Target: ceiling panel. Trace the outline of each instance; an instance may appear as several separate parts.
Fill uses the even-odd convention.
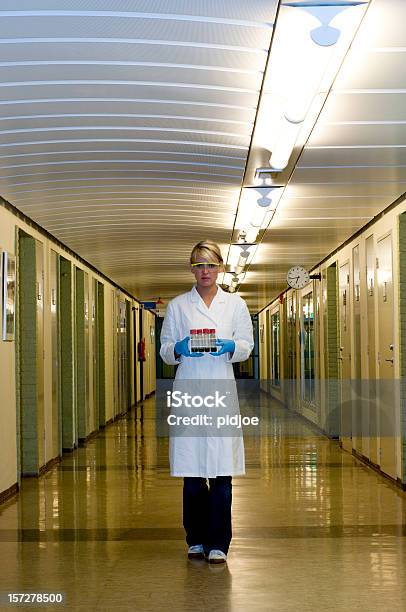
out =
[[[305,222],[311,222],[316,229],[324,221],[328,221],[328,223],[337,223],[341,225],[341,221],[352,219],[357,221],[362,220],[369,221],[371,217],[371,207],[365,207],[361,209],[349,206],[345,208],[328,208],[318,209],[312,208],[310,212],[307,208],[296,209],[286,209],[284,206],[283,217],[284,221],[291,221],[300,222],[302,227]],[[381,207],[377,206],[372,210],[379,211]],[[273,227],[279,227],[276,220]]]
[[[57,62],[59,57],[64,62],[72,62],[72,65],[80,63],[84,65],[98,64],[102,62],[114,64],[155,66],[165,64],[187,64],[199,70],[206,68],[221,71],[234,70],[238,73],[245,73],[252,74],[263,69],[263,62],[267,55],[266,50],[222,45],[217,47],[191,42],[181,44],[177,41],[151,41],[147,43],[142,40],[132,39],[81,39],[74,36],[68,40],[55,38],[50,40],[38,38],[32,42],[28,41],[19,46],[6,40],[0,40],[1,48],[1,65],[12,64],[19,62],[34,65],[39,62],[48,63],[51,50],[53,62]]]
[[[72,114],[64,116],[51,116],[43,115],[27,117],[7,118],[2,118],[0,122],[0,135],[24,134],[48,132],[63,130],[88,130],[88,121],[92,120],[92,129],[101,130],[111,129],[116,131],[121,128],[137,132],[145,131],[158,132],[167,132],[204,133],[218,135],[243,137],[245,143],[249,139],[252,126],[248,123],[235,123],[216,120],[197,119],[196,117],[187,118],[183,116],[178,117],[174,115],[168,116],[159,114],[141,117],[131,114],[124,115],[120,114],[115,115],[107,114],[100,115],[88,113],[82,116]],[[46,128],[42,127],[46,121]]]
[[[397,195],[402,188],[402,185],[395,183],[380,183],[371,181],[367,181],[363,183],[355,183],[351,182],[343,183],[333,183],[321,181],[313,183],[303,183],[293,175],[292,180],[285,192],[286,196],[290,198],[294,197],[299,199],[318,198],[327,196],[333,200],[337,198],[341,198],[345,196],[351,198],[375,196],[385,196],[392,197]]]
[[[327,149],[322,147],[314,148],[307,146],[301,157],[297,168],[315,167],[346,166],[359,166],[363,167],[372,166],[401,166],[406,164],[406,145],[402,145],[397,147],[390,146],[386,147],[377,147],[369,148],[363,147],[353,148],[343,147],[331,149]]]
[[[329,167],[321,166],[318,168],[298,168],[295,173],[295,180],[304,183],[313,183],[321,178],[325,181],[338,184],[348,182],[354,183],[361,182],[393,182],[397,183],[406,181],[406,165],[398,166],[393,166],[384,167],[368,166]]]
[[[97,10],[87,12],[79,9],[70,14],[63,10],[64,1],[62,0],[55,9],[48,11],[15,11],[3,12],[1,39],[64,38],[73,36],[77,38],[116,38],[149,40],[193,42],[214,45],[250,47],[265,49],[269,47],[270,31],[275,5],[271,3],[268,23],[249,20],[239,20],[216,18],[206,19],[201,16],[182,15],[177,12],[177,3],[173,0],[169,4],[172,12],[166,15],[143,11],[138,12],[130,11],[124,15],[120,15],[114,10],[107,11],[107,14]]]
[[[58,8],[62,11],[104,11],[116,13],[130,13],[129,17],[135,17],[137,12],[153,14],[158,18],[166,14],[171,19],[175,5],[177,16],[201,16],[210,19],[217,18],[221,19],[246,20],[252,23],[255,19],[266,22],[269,17],[269,5],[260,0],[251,0],[249,4],[238,2],[231,3],[226,0],[220,0],[216,2],[207,2],[207,0],[193,0],[193,4],[188,0],[176,0],[176,5],[166,0],[114,0],[114,4],[109,0],[65,0],[59,3]],[[19,0],[17,7],[14,0],[2,0],[0,7],[0,12],[21,11],[55,11],[55,0]]]
[[[406,142],[406,124],[396,123],[383,123],[377,124],[357,125],[355,130],[353,125],[342,123],[338,125],[325,124],[321,123],[314,130],[309,141],[309,146],[323,146],[327,147],[346,146],[374,146],[387,145],[391,146],[402,145]]]
[[[244,93],[254,93],[259,90],[261,82],[261,76],[258,72],[226,68],[204,67],[194,68],[188,64],[171,65],[164,62],[160,65],[139,66],[132,64],[125,65],[115,64],[105,61],[99,63],[77,64],[64,64],[59,60],[50,60],[47,64],[37,65],[28,63],[24,66],[11,64],[5,68],[0,62],[0,78],[3,89],[10,89],[19,85],[24,87],[27,81],[33,86],[39,87],[56,81],[62,84],[81,84],[81,82],[131,85],[140,86],[155,82],[157,87],[173,86],[181,88],[212,89],[226,90]]]
[[[354,50],[350,51],[348,59],[342,68],[334,84],[334,89],[345,90],[356,90],[365,89],[372,90],[376,89],[383,90],[389,89],[400,90],[406,88],[406,49],[398,50],[395,51],[391,48],[377,51],[373,50],[369,50],[364,53],[356,47]],[[369,68],[373,65],[373,71]]]
[[[82,82],[75,80],[67,83],[55,78],[55,81],[37,82],[33,84],[16,81],[9,81],[7,85],[0,84],[0,103],[15,100],[29,101],[33,100],[82,99],[92,100],[96,98],[107,99],[142,99],[147,100],[156,99],[182,105],[193,103],[206,104],[233,105],[254,110],[258,99],[258,92],[252,90],[248,91],[237,87],[226,87],[195,84],[192,88],[187,81],[176,83],[167,82],[156,84],[152,81],[143,83],[116,81],[112,80],[106,82],[102,80],[90,82],[86,80]],[[46,101],[46,108],[50,109],[50,104]]]
[[[214,147],[210,145],[196,144],[192,142],[179,142],[158,140],[157,142],[147,140],[142,142],[138,141],[135,146],[130,139],[125,139],[121,142],[113,139],[101,143],[83,142],[78,140],[59,142],[41,141],[43,142],[17,146],[11,144],[0,146],[0,160],[12,160],[23,157],[29,159],[36,156],[40,157],[46,154],[51,154],[54,160],[59,158],[59,151],[63,155],[68,152],[77,155],[85,154],[89,152],[106,154],[137,153],[147,156],[158,151],[175,155],[190,155],[193,159],[196,155],[208,158],[220,156],[241,159],[245,161],[246,155],[246,149],[231,148],[221,145]]]
[[[359,121],[363,122],[370,121],[391,121],[406,121],[406,92],[398,92],[396,89],[392,91],[367,91],[363,92],[355,91],[342,91],[335,89],[330,94],[324,106],[322,116],[319,121],[324,122],[334,121],[343,122],[350,121],[354,122]],[[406,57],[402,51],[401,57]],[[391,54],[391,57],[396,57]]]
[[[235,121],[242,125],[251,125],[255,114],[255,106],[250,109],[238,105],[238,100],[234,99],[231,104],[220,104],[198,101],[177,100],[150,98],[117,98],[117,89],[115,95],[107,99],[94,97],[88,98],[64,98],[44,99],[37,101],[30,99],[6,100],[0,103],[0,119],[5,120],[12,118],[43,116],[45,120],[50,115],[55,117],[67,115],[72,116],[83,114],[88,116],[97,115],[130,117],[135,116],[145,117],[156,116],[169,116],[182,117],[200,120],[222,121],[231,124]]]
[[[362,214],[372,210],[381,210],[387,199],[385,196],[374,198],[366,196],[356,198],[352,197],[336,198],[333,199],[328,197],[324,198],[285,198],[279,209],[285,212],[294,211],[308,211],[309,215],[315,214],[315,211],[322,213],[324,210],[327,214],[330,211],[345,211],[349,210],[358,211]]]
[[[405,47],[405,42],[404,19],[405,5],[404,0],[371,0],[366,18],[360,29],[353,45],[354,50],[379,47],[384,48]],[[368,66],[369,70],[375,67]]]

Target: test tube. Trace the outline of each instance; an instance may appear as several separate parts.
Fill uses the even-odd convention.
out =
[[[197,328],[196,333],[197,341],[196,339],[197,348],[197,352],[203,352],[203,331],[202,329],[198,329]]]
[[[190,352],[192,353],[197,352],[197,341],[196,343],[197,330],[195,329],[191,329],[190,332]]]
[[[210,352],[217,352],[216,339],[216,331],[215,329],[211,329],[209,330],[210,336]]]
[[[210,331],[208,328],[204,328],[203,331],[203,346],[204,352],[210,352]]]

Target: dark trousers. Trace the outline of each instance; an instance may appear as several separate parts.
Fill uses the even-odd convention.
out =
[[[231,515],[232,493],[232,476],[220,476],[209,479],[210,488],[208,488],[206,479],[197,477],[185,477],[183,491],[183,523],[186,533],[186,541],[189,546],[203,544],[206,553],[213,549],[222,550],[226,555],[232,538]]]

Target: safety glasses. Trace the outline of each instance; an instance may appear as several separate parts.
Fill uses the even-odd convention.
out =
[[[197,262],[191,264],[192,268],[199,270],[207,269],[211,270],[215,270],[219,268],[221,264],[220,263],[204,262]]]

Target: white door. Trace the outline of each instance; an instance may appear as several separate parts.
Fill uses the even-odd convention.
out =
[[[59,394],[60,396],[59,367],[59,347],[58,296],[58,269],[59,265],[57,253],[51,249],[50,284],[51,333],[52,357],[52,457],[56,457],[62,454],[62,449],[60,409]]]
[[[379,341],[378,364],[379,384],[378,388],[379,404],[379,428],[380,444],[379,455],[380,459],[379,464],[383,472],[396,479],[396,397],[394,381],[394,335],[393,322],[394,318],[393,297],[392,239],[390,234],[377,242],[377,257],[378,301],[378,327]]]
[[[375,257],[374,236],[372,235],[366,239],[366,274],[367,294],[366,298],[367,308],[367,374],[366,391],[364,395],[368,401],[363,412],[363,431],[367,434],[363,438],[363,455],[367,457],[373,464],[378,465],[378,430],[377,415],[376,392],[376,362],[375,339],[375,272]]]
[[[118,339],[119,361],[118,365],[119,369],[118,382],[119,407],[119,413],[122,414],[128,410],[128,382],[127,359],[127,321],[126,302],[119,300],[118,304],[119,326]]]
[[[341,382],[341,433],[340,438],[343,448],[352,453],[352,409],[351,386],[351,327],[349,289],[350,287],[350,267],[348,261],[340,267],[339,278],[339,308],[340,330],[340,338],[339,355]]]
[[[361,368],[361,297],[360,270],[360,261],[359,244],[353,248],[352,267],[353,295],[352,304],[353,349],[352,354],[353,358],[352,363],[353,370],[352,375],[353,380],[351,386],[353,399],[352,406],[352,417],[353,447],[358,453],[362,454],[362,407]]]
[[[42,467],[46,462],[46,438],[44,404],[44,266],[43,245],[40,241],[36,240],[36,324],[37,344],[36,351],[37,373],[37,424],[38,446],[38,467]]]
[[[270,393],[271,391],[272,372],[271,351],[271,324],[270,311],[271,310],[267,309],[265,319],[265,328],[266,366],[266,375],[265,388],[266,392]]]
[[[270,325],[271,343],[270,378],[274,387],[280,387],[281,372],[280,371],[280,310],[279,305],[270,312]]]
[[[316,388],[315,384],[316,376],[316,346],[315,309],[314,291],[312,285],[308,285],[302,292],[301,301],[301,373],[302,401],[313,410],[316,403]]]
[[[84,276],[84,318],[85,350],[85,354],[84,358],[85,368],[85,420],[86,436],[91,432],[90,425],[90,364],[89,341],[89,309],[90,311],[89,302],[89,275],[85,271]]]
[[[296,302],[295,295],[291,294],[286,301],[287,311],[287,380],[284,384],[286,389],[285,400],[291,409],[296,409],[297,403],[297,362],[296,358],[297,354],[297,340],[298,340],[296,331]]]
[[[92,337],[92,392],[93,402],[91,420],[91,430],[94,431],[98,430],[99,426],[99,413],[98,390],[98,313],[97,290],[97,279],[92,279],[92,317],[91,321]]]

